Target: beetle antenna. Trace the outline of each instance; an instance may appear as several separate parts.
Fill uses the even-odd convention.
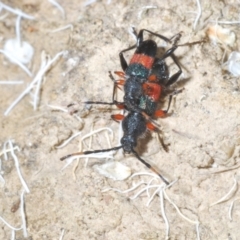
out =
[[[169,183],[159,172],[148,163],[139,156],[137,152],[133,149],[132,150],[133,154],[134,154],[139,161],[140,161],[147,167],[159,176],[163,181],[166,185],[169,185]]]
[[[122,145],[120,146],[108,149],[96,150],[90,151],[86,151],[74,153],[67,155],[59,159],[62,161],[73,156],[84,155],[92,154],[97,153],[105,152],[114,151],[119,149],[123,147]]]

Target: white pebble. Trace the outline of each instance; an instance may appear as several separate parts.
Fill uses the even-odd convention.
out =
[[[113,161],[100,165],[95,165],[94,168],[98,173],[106,177],[116,180],[123,180],[127,178],[131,175],[131,169],[128,167],[119,162]]]

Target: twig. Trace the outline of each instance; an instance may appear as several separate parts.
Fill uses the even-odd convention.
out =
[[[57,61],[59,57],[63,55],[66,52],[64,51],[57,53],[54,58],[47,63],[43,68],[41,68],[33,80],[30,84],[19,96],[8,108],[5,112],[4,115],[7,116],[10,112],[24,96],[30,92],[34,86],[39,80],[39,78],[42,78],[44,74],[48,71],[52,64]],[[34,103],[35,107],[36,107],[36,102],[35,105]]]
[[[20,66],[19,67],[23,69],[31,78],[32,74],[27,67],[18,60],[11,55],[6,51],[2,49],[0,49],[0,53],[2,53],[11,61],[16,64]]]
[[[223,202],[227,200],[228,196],[235,190],[236,190],[237,186],[237,181],[234,175],[234,183],[232,187],[229,192],[225,195],[219,200],[210,205],[210,206],[214,206],[215,205]]]
[[[164,191],[164,196],[174,207],[179,215],[184,219],[193,224],[197,224],[200,222],[192,220],[188,218],[184,215],[183,215],[175,203],[171,200],[170,199],[166,193],[166,191]]]
[[[85,2],[84,5],[85,7],[97,1],[95,0],[89,0]]]
[[[25,18],[32,20],[36,18],[25,13],[18,9],[14,9],[6,5],[1,2],[0,3],[0,9],[1,7],[8,11],[13,13],[17,15],[19,15],[24,18]]]
[[[70,28],[72,32],[73,30],[73,25],[72,24],[68,24],[68,25],[58,28],[54,30],[50,31],[50,33],[54,33],[65,30],[69,28]]]
[[[0,81],[0,85],[15,85],[22,84],[25,82],[23,81]]]
[[[229,218],[232,222],[232,212],[233,206],[235,201],[240,200],[240,198],[238,198],[233,201],[232,202],[229,208]]]
[[[240,24],[240,21],[217,21],[218,22],[216,23],[229,25],[234,24]],[[216,21],[215,20],[211,20],[208,22],[212,22],[215,23]]]
[[[18,228],[16,228],[11,225],[5,220],[0,216],[0,220],[3,220],[1,221],[11,229],[15,231],[18,231],[22,229],[22,227]]]
[[[198,12],[196,18],[194,22],[193,29],[196,30],[196,26],[201,16],[202,12],[200,1],[201,0],[196,0],[198,9]]]
[[[78,132],[74,134],[66,140],[60,145],[55,147],[55,148],[60,149],[58,148],[63,148],[65,146],[72,140],[81,134],[81,132]]]
[[[18,16],[16,22],[16,37],[19,47],[21,46],[21,40],[20,27],[21,17],[23,16],[19,15]]]
[[[134,200],[135,199],[145,191],[148,189],[153,188],[159,188],[159,185],[150,185],[152,186],[147,186],[140,190],[137,194],[132,197],[129,198],[132,200]]]
[[[23,178],[21,173],[19,164],[18,159],[14,152],[13,147],[11,140],[8,141],[8,142],[11,149],[11,154],[14,160],[16,169],[20,180],[24,188],[27,193],[30,193],[30,191],[24,179]]]
[[[138,13],[138,19],[141,19],[142,17],[143,12],[145,12],[149,9],[157,9],[157,6],[149,5],[151,6],[146,6],[142,7],[140,11]]]
[[[61,234],[59,240],[63,240],[64,235],[65,231],[65,229],[62,229]]]
[[[21,194],[20,210],[21,212],[22,224],[23,234],[25,238],[28,236],[26,225],[26,221],[25,210],[24,195],[25,191],[23,190]]]
[[[163,188],[161,188],[159,189],[160,205],[163,219],[165,223],[166,229],[166,239],[169,239],[169,235],[170,229],[169,223],[165,213],[164,203],[163,192]]]
[[[69,111],[65,108],[53,105],[47,104],[47,106],[53,109],[58,110],[65,112],[67,112]]]
[[[15,234],[16,236],[15,231],[16,230],[12,230],[11,239],[11,240],[15,240]]]
[[[48,0],[49,2],[59,9],[59,10],[62,14],[64,19],[65,19],[65,12],[63,8],[59,3],[54,0]]]

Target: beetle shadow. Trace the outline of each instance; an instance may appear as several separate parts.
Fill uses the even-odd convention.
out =
[[[151,140],[153,138],[150,131],[147,130],[138,140],[137,149],[138,154],[141,156],[143,155],[143,153],[147,151],[148,145],[148,144]]]

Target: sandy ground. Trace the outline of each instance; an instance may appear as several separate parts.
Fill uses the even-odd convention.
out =
[[[156,195],[147,208],[149,198],[145,192],[134,200],[130,200],[143,186],[130,193],[121,193],[113,191],[101,192],[108,187],[125,190],[142,181],[148,182],[153,178],[149,176],[140,176],[122,181],[115,181],[100,175],[92,166],[105,160],[89,159],[88,166],[82,158],[74,174],[75,162],[62,171],[65,162],[58,161],[60,157],[79,150],[79,139],[93,129],[108,127],[114,131],[112,146],[117,146],[119,124],[111,120],[110,115],[119,112],[115,107],[94,106],[90,109],[82,102],[86,100],[111,101],[112,83],[108,76],[108,71],[121,70],[118,55],[119,51],[133,44],[135,39],[128,33],[129,26],[135,26],[137,30],[145,28],[169,37],[181,31],[185,32],[180,43],[199,40],[206,36],[205,32],[210,20],[237,20],[239,15],[239,5],[230,0],[228,4],[223,1],[201,1],[202,14],[194,32],[193,25],[198,9],[195,1],[140,1],[136,0],[126,1],[99,1],[84,7],[84,1],[58,1],[66,12],[65,20],[60,11],[48,1],[24,0],[20,2],[14,1],[3,1],[9,6],[20,9],[29,15],[34,16],[35,20],[22,19],[21,24],[22,39],[32,45],[35,51],[32,62],[28,66],[35,76],[40,67],[42,50],[52,57],[62,51],[67,51],[64,55],[46,74],[41,90],[38,109],[34,111],[31,103],[33,99],[31,94],[22,99],[8,115],[4,116],[5,111],[33,79],[17,66],[11,63],[1,53],[0,62],[0,80],[24,80],[24,85],[0,85],[0,144],[12,139],[21,151],[16,153],[23,176],[30,190],[29,194],[25,193],[25,210],[27,222],[28,238],[23,238],[23,231],[16,232],[16,239],[58,239],[64,229],[64,239],[96,239],[100,240],[145,239],[166,239],[166,225],[162,214],[159,195]],[[213,45],[209,40],[206,44],[180,48],[175,52],[183,68],[184,73],[174,88],[184,88],[183,92],[174,98],[169,117],[158,120],[164,133],[164,141],[170,144],[168,153],[164,152],[155,135],[149,135],[143,144],[144,148],[140,153],[144,159],[158,167],[163,175],[170,181],[179,180],[170,188],[165,190],[168,196],[191,222],[181,217],[171,203],[165,197],[164,204],[165,212],[170,228],[169,239],[240,239],[239,223],[240,219],[240,205],[238,200],[234,204],[231,221],[228,214],[230,205],[240,195],[237,185],[224,202],[210,206],[229,192],[235,182],[239,180],[238,172],[240,148],[239,104],[240,100],[238,80],[222,70],[221,66],[224,49],[220,44]],[[5,184],[1,183],[0,200],[0,216],[17,228],[22,224],[20,211],[17,207],[23,187],[20,183],[12,157],[6,162],[2,156],[1,174],[5,180]],[[15,38],[15,29],[16,15],[10,14],[0,21],[0,38],[1,50],[7,39]],[[150,171],[131,155],[124,156],[120,151],[113,158],[130,167],[133,173]],[[107,148],[106,134],[102,132],[92,139],[92,149]],[[75,116],[63,111],[50,109],[49,104],[67,109],[67,104],[76,103],[73,107],[79,111]],[[1,222],[0,239],[11,239],[11,230]],[[80,136],[61,149],[56,148],[77,131],[83,131]],[[240,36],[238,25],[224,25],[236,33],[238,40]],[[54,33],[50,32],[69,24],[73,27]],[[199,237],[196,231],[196,222],[199,222]],[[171,72],[177,71],[170,61]],[[161,180],[154,180],[154,184],[162,185]],[[144,6],[155,6],[155,8],[144,10]],[[240,48],[236,42],[232,49],[236,50]],[[229,170],[216,174],[212,174],[221,170]],[[128,59],[132,53],[125,54]],[[15,212],[10,210],[16,205]],[[164,43],[156,39],[159,45]]]

